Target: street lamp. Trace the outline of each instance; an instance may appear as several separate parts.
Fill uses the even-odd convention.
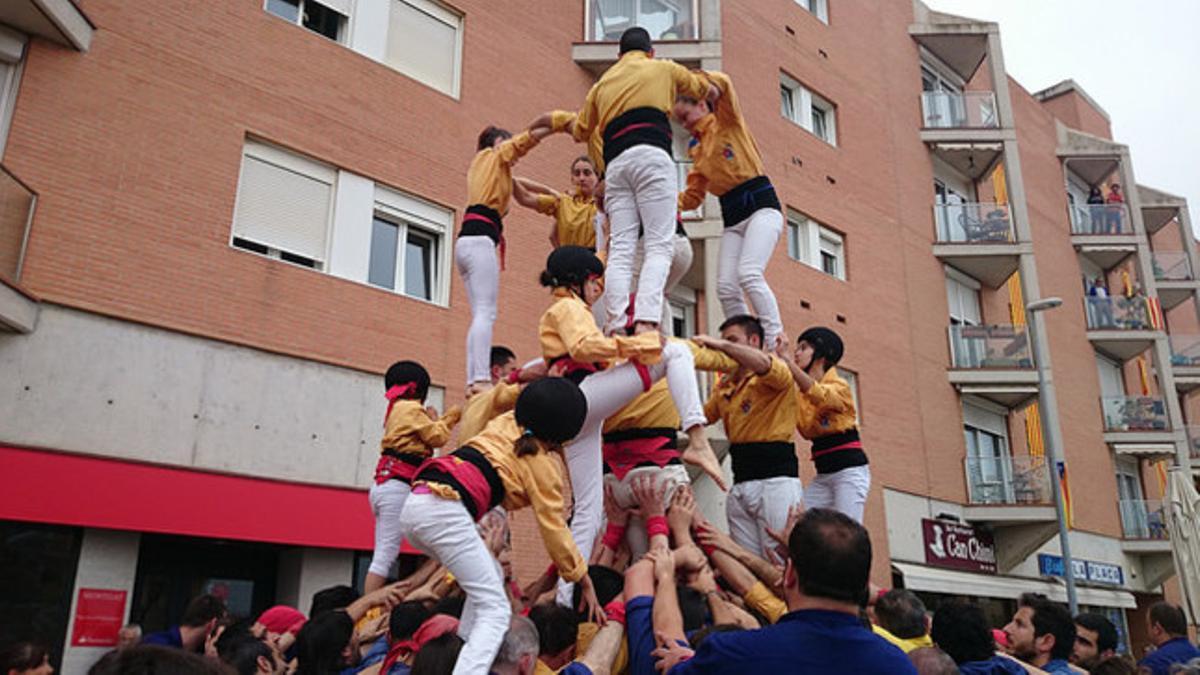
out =
[[[1063,569],[1069,608],[1072,616],[1078,615],[1078,607],[1073,562],[1070,549],[1066,516],[1058,470],[1062,449],[1062,438],[1059,424],[1055,389],[1050,372],[1049,349],[1044,330],[1037,330],[1040,312],[1060,307],[1064,301],[1059,297],[1047,297],[1028,303],[1025,309],[1029,316],[1028,326],[1032,339],[1033,354],[1038,374],[1040,398],[1039,411],[1044,431],[1045,451],[1052,471],[1051,488],[1056,512]]]

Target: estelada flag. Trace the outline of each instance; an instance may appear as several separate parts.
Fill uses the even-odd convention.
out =
[[[1159,300],[1156,296],[1155,298],[1146,298],[1146,304],[1151,326],[1156,330],[1163,330],[1165,325],[1163,317],[1161,305]]]
[[[1068,528],[1073,528],[1073,509],[1066,465],[1064,460],[1057,463],[1058,479],[1060,483],[1060,489],[1066,523]]]

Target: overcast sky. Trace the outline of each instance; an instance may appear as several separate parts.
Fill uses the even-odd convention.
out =
[[[1195,35],[1200,23],[1200,0],[1157,0],[1138,2],[1111,0],[924,0],[935,10],[999,23],[1007,72],[1032,93],[1066,79],[1073,79],[1110,115],[1114,139],[1130,146],[1137,182],[1188,198],[1194,229],[1200,232],[1200,96],[1200,42]]]

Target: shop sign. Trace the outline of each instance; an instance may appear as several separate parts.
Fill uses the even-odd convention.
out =
[[[991,534],[967,525],[949,521],[922,519],[922,524],[926,564],[963,571],[995,574],[997,570],[994,541]]]
[[[1120,586],[1124,585],[1123,568],[1119,565],[1108,563],[1072,558],[1073,578],[1082,581]],[[1038,554],[1039,573],[1044,576],[1053,576],[1060,577],[1064,576],[1063,562],[1060,556],[1049,554]]]
[[[127,592],[123,590],[80,588],[76,605],[71,645],[86,647],[113,647],[117,645],[118,633],[124,622]]]

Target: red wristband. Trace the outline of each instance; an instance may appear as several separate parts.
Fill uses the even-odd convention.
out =
[[[659,515],[646,518],[646,526],[647,534],[650,538],[656,535],[668,535],[670,530],[665,516]]]
[[[509,384],[515,384],[519,383],[519,379],[522,372],[520,368],[517,368],[512,371],[509,374],[506,378],[506,382]]]
[[[707,558],[708,556],[710,559],[714,552],[718,550],[716,546],[700,543],[699,546]]]
[[[558,571],[556,565],[552,562],[548,567],[543,576],[549,577],[558,575]]]
[[[606,617],[610,620],[625,625],[625,603],[619,599],[614,599],[604,607]]]
[[[602,540],[603,545],[612,550],[616,551],[620,546],[625,534],[626,528],[624,525],[618,525],[614,523],[609,523]]]

